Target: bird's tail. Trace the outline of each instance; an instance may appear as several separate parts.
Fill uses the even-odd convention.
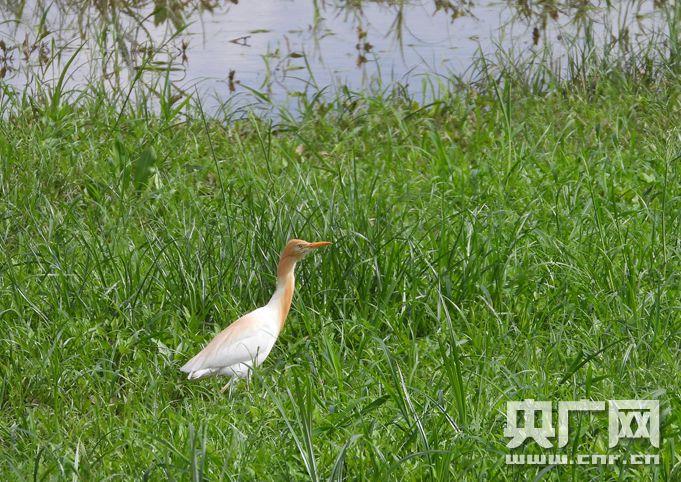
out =
[[[195,379],[202,378],[208,376],[212,374],[214,370],[210,368],[205,368],[203,369],[199,368],[200,364],[200,356],[195,356],[179,369],[181,371],[188,374],[188,379]]]
[[[199,370],[187,372],[185,373],[188,373],[188,379],[197,379],[206,377],[210,376],[214,374],[215,370],[211,369],[201,369]]]

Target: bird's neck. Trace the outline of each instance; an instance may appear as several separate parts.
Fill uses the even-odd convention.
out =
[[[274,293],[267,305],[276,309],[279,315],[279,324],[280,330],[283,329],[292,301],[295,285],[295,280],[294,271],[296,262],[294,258],[285,257],[280,260],[277,272],[277,285]]]

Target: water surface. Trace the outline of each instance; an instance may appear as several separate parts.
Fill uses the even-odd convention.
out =
[[[137,73],[143,71],[135,83],[152,95],[168,95],[176,100],[199,91],[210,110],[256,98],[284,105],[297,95],[345,86],[353,90],[379,89],[400,81],[416,96],[424,92],[424,80],[431,86],[455,78],[471,79],[476,74],[473,61],[483,53],[492,57],[501,50],[519,55],[536,53],[550,45],[559,55],[568,37],[572,42],[590,30],[602,41],[626,47],[652,35],[660,23],[660,2],[632,1],[618,3],[616,8],[607,8],[607,2],[576,2],[484,1],[476,4],[431,0],[396,2],[325,2],[305,0],[214,1],[96,2],[0,2],[0,76],[5,84],[37,93],[43,85],[55,85],[71,56],[75,56],[64,82],[75,91],[89,83],[101,83],[113,94],[125,95]]]

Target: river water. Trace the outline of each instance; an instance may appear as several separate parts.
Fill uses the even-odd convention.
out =
[[[549,46],[560,56],[567,39],[571,42],[591,30],[601,43],[613,40],[634,45],[659,30],[664,12],[657,1],[615,1],[616,7],[608,9],[607,2],[513,1],[483,1],[479,2],[432,0],[388,2],[289,0],[237,0],[218,2],[211,0],[178,0],[86,2],[55,1],[0,2],[0,82],[36,96],[45,85],[55,85],[69,60],[74,57],[63,82],[73,94],[85,85],[99,83],[114,94],[124,95],[139,71],[136,85],[157,96],[161,91],[176,99],[199,92],[210,109],[267,100],[275,105],[286,105],[297,96],[346,87],[355,91],[382,89],[399,82],[415,96],[432,94],[437,85],[455,78],[470,80],[478,73],[473,64],[482,52],[491,59],[503,52],[529,56]]]

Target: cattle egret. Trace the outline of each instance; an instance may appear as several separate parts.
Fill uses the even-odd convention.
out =
[[[218,375],[234,378],[248,378],[253,367],[258,366],[267,358],[285,323],[291,304],[295,286],[294,270],[297,262],[302,260],[315,249],[330,245],[330,242],[309,242],[293,238],[286,245],[281,254],[277,270],[277,284],[273,295],[267,304],[239,318],[222,331],[197,354],[182,367],[181,371],[188,373],[188,379],[196,379]],[[223,389],[227,389],[228,383]]]

